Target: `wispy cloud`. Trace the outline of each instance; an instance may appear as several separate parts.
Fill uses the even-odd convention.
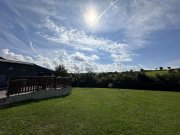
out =
[[[165,67],[179,68],[180,66],[180,59],[175,59],[177,60],[173,60],[168,62],[163,65]]]
[[[80,31],[76,29],[68,29],[62,26],[59,26],[49,19],[46,19],[44,23],[40,26],[49,30],[49,31],[45,33],[40,33],[41,36],[50,41],[57,42],[62,44],[66,44],[75,48],[76,49],[83,51],[84,50],[88,51],[88,50],[96,52],[99,51],[108,52],[106,53],[120,55],[124,58],[132,56],[131,55],[126,48],[127,48],[128,45],[120,43],[115,42],[110,40],[107,40],[102,37],[98,37],[93,35],[89,35],[84,32],[85,31]],[[124,59],[120,59],[120,61],[122,60]]]
[[[161,30],[167,29],[180,28],[180,19],[178,16],[180,9],[178,8],[180,5],[180,1],[178,0],[169,1],[165,0],[162,2],[163,1],[150,0],[152,1],[146,0],[140,1],[134,0],[130,0],[132,1],[120,1],[116,3],[116,5],[111,8],[109,12],[107,12],[107,16],[103,19],[104,22],[102,27],[102,31],[119,31],[119,37],[117,36],[118,38],[122,38],[125,43],[129,45],[130,49],[138,49],[147,45],[148,41],[148,37],[154,32]]]
[[[90,67],[95,71],[116,71],[127,70],[131,68],[135,69],[139,67],[139,62],[134,62],[136,50],[146,46],[150,41],[150,35],[160,30],[173,29],[180,29],[180,19],[179,15],[180,9],[179,10],[180,4],[179,0],[165,0],[161,1],[151,0],[152,1],[147,0],[139,1],[135,0],[125,1],[121,0],[109,1],[110,0],[98,1],[59,1],[54,0],[48,1],[49,0],[41,1],[21,1],[23,0],[12,1],[6,0],[8,1],[0,1],[0,11],[2,14],[0,18],[0,26],[1,30],[0,37],[0,48],[4,57],[16,60],[16,59],[24,61],[31,61],[35,63],[52,69],[59,64],[64,64],[69,71],[74,72],[75,67],[79,67],[83,73]],[[97,8],[99,24],[95,30],[91,32],[91,29],[86,29],[83,17],[84,12],[89,5],[89,3],[93,4]],[[135,66],[129,63],[136,63]]]
[[[32,42],[30,41],[29,43],[30,47],[35,54],[39,54],[38,53]]]
[[[119,0],[114,1],[110,2],[110,4],[102,13],[98,15],[96,21],[98,21],[102,18],[105,13],[106,15],[106,12],[116,4]]]

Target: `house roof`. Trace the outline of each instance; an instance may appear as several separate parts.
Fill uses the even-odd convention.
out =
[[[27,65],[36,66],[43,69],[53,71],[53,70],[45,68],[46,67],[42,67],[33,63],[25,62],[20,61],[10,60],[5,59],[2,57],[0,57],[0,62],[10,63],[23,64]]]
[[[2,57],[0,57],[0,62],[14,63],[21,64],[32,65],[36,65],[34,63],[24,62],[20,61],[10,60],[5,59]]]
[[[4,59],[5,60],[3,57],[0,57],[0,59]]]

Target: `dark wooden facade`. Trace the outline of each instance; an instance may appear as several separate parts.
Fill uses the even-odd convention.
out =
[[[13,77],[30,76],[52,76],[54,73],[54,71],[41,67],[35,64],[31,63],[16,61],[9,60],[3,59],[1,56],[0,61],[0,87],[8,86],[7,85],[7,83],[9,79]]]

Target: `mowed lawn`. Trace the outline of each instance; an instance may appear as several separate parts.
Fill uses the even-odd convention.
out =
[[[39,135],[44,134],[51,135],[49,134],[78,135],[105,135],[107,134],[122,135],[180,135],[180,93],[176,92],[149,91],[137,90],[114,89],[92,88],[73,88],[71,95],[62,98],[58,98],[35,102],[30,102],[26,103],[16,104],[12,107],[8,108],[0,109],[0,134],[4,135],[13,134],[13,135],[18,134],[37,134]]]

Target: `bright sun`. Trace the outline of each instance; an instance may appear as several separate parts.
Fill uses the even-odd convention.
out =
[[[96,26],[98,21],[97,20],[97,13],[95,9],[94,8],[90,8],[85,12],[84,17],[86,24],[90,27],[92,27]]]

